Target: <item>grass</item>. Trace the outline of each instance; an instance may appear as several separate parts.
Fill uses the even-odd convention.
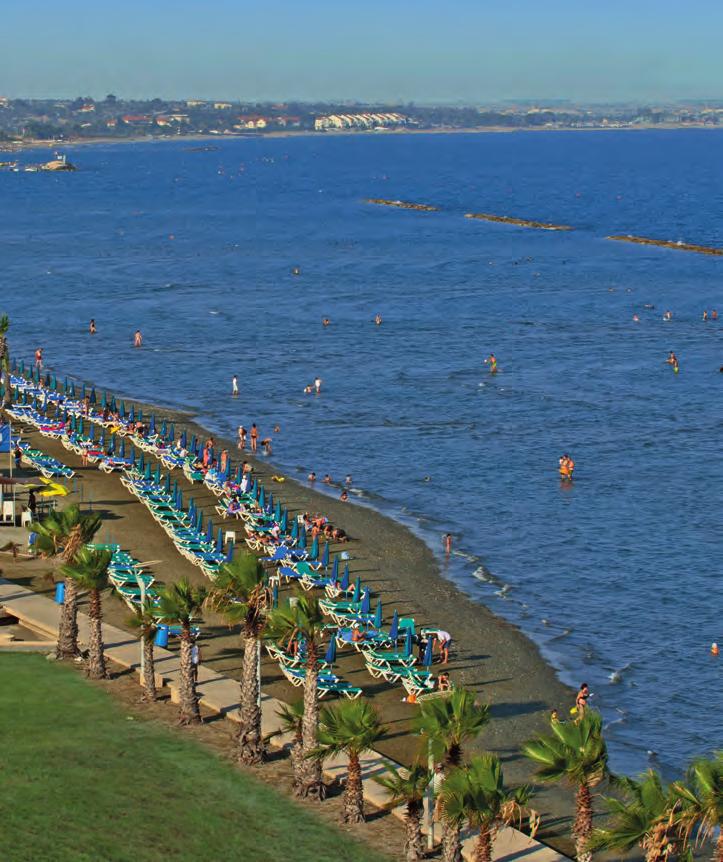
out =
[[[2,824],[2,858],[11,862],[156,862],[160,859],[214,862],[221,860],[328,862],[342,858],[347,862],[384,862],[379,854],[317,819],[312,813],[220,759],[208,749],[157,723],[129,718],[122,706],[100,687],[90,684],[73,668],[52,663],[37,654],[0,655],[0,817]]]

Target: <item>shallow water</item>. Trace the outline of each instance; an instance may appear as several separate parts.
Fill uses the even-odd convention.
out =
[[[398,136],[221,141],[216,151],[191,152],[187,143],[98,146],[68,150],[82,170],[72,175],[0,174],[2,308],[11,313],[13,349],[28,358],[41,342],[49,364],[143,399],[194,408],[207,426],[224,433],[257,420],[263,435],[280,423],[273,459],[292,469],[353,476],[357,497],[401,519],[441,551],[441,534],[453,531],[455,551],[444,573],[529,633],[572,685],[587,679],[608,722],[614,768],[636,772],[653,760],[667,772],[721,743],[721,664],[707,654],[712,640],[721,640],[722,468],[723,259],[604,240],[612,232],[723,246],[722,131],[689,131]],[[552,233],[466,220],[465,211],[481,211],[574,225],[574,233]],[[437,203],[441,213],[419,213],[364,204],[365,196]],[[560,487],[556,460],[566,450],[578,463],[574,487]],[[493,350],[501,372],[491,377],[481,360]],[[317,374],[324,380],[319,398],[302,394]],[[672,348],[682,361],[678,377],[663,361]],[[721,321],[702,323],[702,310],[718,305]],[[229,397],[232,374],[239,375],[242,399]],[[144,331],[144,349],[130,348],[135,328]],[[92,341],[85,331],[93,316],[100,332]],[[377,311],[385,318],[380,328],[370,322]]]

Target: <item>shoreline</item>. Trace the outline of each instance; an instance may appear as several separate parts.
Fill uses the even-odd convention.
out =
[[[562,683],[554,666],[544,658],[538,646],[516,625],[493,613],[485,604],[472,598],[444,575],[440,559],[423,538],[399,520],[374,508],[372,503],[343,502],[296,479],[288,469],[248,452],[240,453],[233,442],[207,429],[198,413],[126,397],[125,403],[155,414],[157,423],[165,419],[198,435],[213,435],[237,463],[243,458],[253,464],[255,475],[293,511],[323,512],[352,538],[348,544],[332,548],[332,554],[346,549],[351,554],[350,569],[382,597],[387,620],[395,607],[401,615],[415,616],[418,625],[435,625],[452,633],[454,647],[449,669],[452,680],[476,691],[483,702],[489,703],[492,719],[470,751],[495,751],[502,758],[511,782],[531,781],[532,767],[519,754],[520,744],[546,728],[550,710],[557,707],[563,715],[574,701],[574,690]],[[152,545],[145,535],[159,529],[141,505],[126,529],[120,519],[131,517],[129,502],[116,500],[122,489],[117,477],[107,476],[92,466],[76,475],[93,481],[93,508],[108,511],[107,535],[144,559],[164,559],[165,565],[154,567],[161,581],[184,574],[180,555],[165,550],[159,536]],[[400,762],[411,762],[418,743],[407,731],[412,712],[401,700],[403,689],[373,682],[360,663],[353,658],[341,667],[342,677],[361,687],[379,706],[386,722],[393,727],[393,738],[378,746],[381,752]],[[537,806],[543,813],[543,829],[538,837],[565,853],[571,852],[566,833],[573,800],[563,787],[547,787],[539,793]],[[211,620],[204,655],[212,658],[213,667],[219,672],[237,677],[239,655],[231,655],[238,642],[221,621]],[[287,701],[292,690],[273,663],[264,661],[264,691]],[[198,503],[209,504],[212,496],[203,486],[184,484],[184,495],[188,488]],[[55,441],[39,438],[45,452],[57,445],[56,455],[66,464],[74,458]],[[127,611],[112,612],[104,607],[105,617],[112,623],[123,627]],[[235,524],[214,517],[214,524],[235,529]],[[271,475],[284,475],[284,484],[271,482]],[[199,569],[192,567],[199,582],[206,582]]]
[[[723,130],[723,126],[715,126],[707,124],[641,124],[632,126],[560,127],[512,127],[502,126],[466,127],[358,129],[343,129],[320,132],[312,130],[279,130],[267,132],[242,132],[230,134],[192,133],[185,135],[131,135],[126,137],[102,136],[83,138],[69,138],[58,141],[34,139],[0,142],[0,152],[21,152],[28,149],[58,149],[64,147],[143,143],[198,142],[237,140],[254,140],[308,137],[323,139],[328,137],[410,135],[489,134],[534,133],[576,133],[658,131]]]

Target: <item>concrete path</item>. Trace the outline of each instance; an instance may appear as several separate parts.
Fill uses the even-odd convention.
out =
[[[0,606],[26,626],[53,639],[57,638],[61,608],[49,597],[34,592],[0,577]],[[566,862],[566,857],[515,829],[507,828],[498,833],[493,850],[493,859],[497,862],[512,862],[523,859],[527,862]],[[198,689],[200,701],[205,708],[238,722],[239,688],[238,682],[222,676],[201,665],[198,674]],[[106,657],[121,666],[140,672],[140,649],[138,640],[128,633],[105,623],[103,628]],[[374,751],[361,758],[365,800],[378,808],[384,808],[387,797],[386,792],[372,780],[372,776],[384,774],[387,760]],[[180,673],[179,656],[163,648],[155,647],[155,665],[158,683],[169,685],[172,700],[177,701]],[[275,715],[282,702],[262,694],[262,729],[265,736],[280,729],[280,721]],[[346,775],[346,758],[339,757],[325,761],[324,774],[331,779]],[[82,645],[88,642],[89,620],[85,614],[78,613],[79,638]],[[463,853],[464,859],[472,859],[473,836],[464,841]],[[289,738],[279,735],[271,743],[281,748],[289,742]],[[403,820],[402,808],[392,811]],[[438,824],[435,828],[439,836],[441,830]]]

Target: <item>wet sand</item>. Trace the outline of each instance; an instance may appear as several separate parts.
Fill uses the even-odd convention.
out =
[[[343,545],[331,544],[331,552],[349,551],[350,572],[382,597],[387,626],[396,607],[400,616],[413,615],[418,626],[432,624],[452,633],[454,644],[448,671],[452,681],[477,691],[481,700],[490,705],[491,722],[470,750],[493,751],[502,758],[508,782],[530,781],[532,768],[519,753],[519,745],[531,736],[546,729],[549,710],[559,708],[563,716],[574,701],[574,692],[560,682],[551,666],[544,661],[535,645],[514,626],[492,614],[485,606],[468,598],[441,575],[439,562],[430,549],[402,525],[366,507],[341,502],[287,477],[283,485],[272,482],[271,476],[281,474],[264,459],[239,452],[231,441],[216,439],[216,447],[226,446],[237,463],[243,454],[254,466],[256,475],[291,511],[324,512],[334,524],[343,528],[352,540]],[[80,459],[57,442],[25,429],[27,440],[75,469],[77,477],[67,484],[71,492],[64,502],[78,502],[104,514],[99,541],[116,541],[140,561],[161,560],[150,568],[159,582],[169,582],[185,576],[195,583],[209,583],[199,568],[180,556],[167,535],[137,500],[121,485],[117,474],[107,475],[91,465],[82,469]],[[390,732],[377,748],[399,762],[410,763],[419,751],[419,740],[409,732],[409,721],[417,708],[402,702],[403,688],[370,678],[355,650],[340,651],[338,671],[343,678],[362,687],[381,712]],[[203,626],[202,660],[216,671],[238,679],[241,662],[238,634],[229,630],[222,619],[208,613]],[[541,811],[543,826],[537,837],[568,853],[571,847],[567,836],[573,804],[572,793],[557,787],[541,789],[534,806]],[[53,589],[48,577],[57,564],[50,560],[14,561],[4,554],[0,559],[4,575],[49,594]],[[244,533],[240,521],[224,522],[211,510],[216,499],[203,485],[191,485],[177,469],[171,476],[179,482],[187,506],[189,494],[213,518],[214,526],[236,531],[238,542]],[[277,698],[293,701],[300,696],[300,690],[291,688],[272,661],[264,660],[262,688]],[[199,435],[210,436],[190,415],[148,405],[136,405],[155,414],[158,423],[163,417]],[[111,624],[126,628],[129,612],[124,602],[109,594],[104,601],[104,616]]]

